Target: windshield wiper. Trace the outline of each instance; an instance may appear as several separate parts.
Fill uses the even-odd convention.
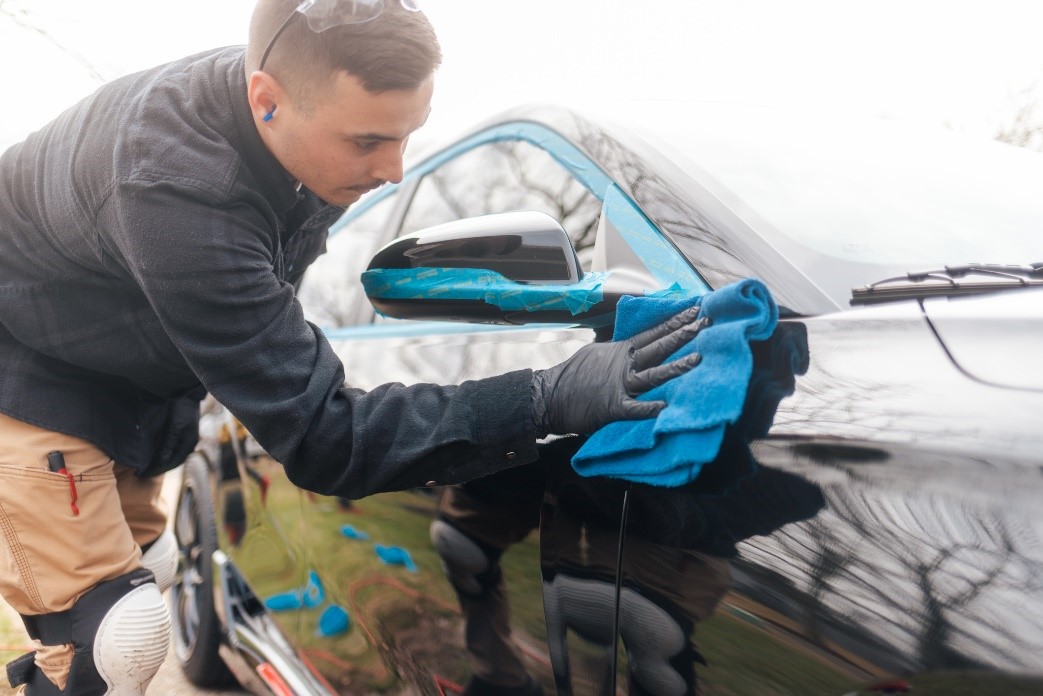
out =
[[[868,304],[903,299],[965,295],[1036,286],[1043,286],[1043,261],[1024,266],[976,263],[948,266],[935,270],[913,272],[875,282],[867,286],[852,289],[851,305]]]

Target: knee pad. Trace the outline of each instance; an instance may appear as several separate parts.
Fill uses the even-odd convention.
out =
[[[693,659],[701,659],[689,640],[691,625],[682,626],[675,617],[649,599],[626,587],[622,592],[620,599],[620,616],[621,636],[628,655],[631,681],[630,690],[632,694],[653,694],[667,696],[681,696],[694,692],[695,679]]]
[[[499,580],[499,560],[500,552],[475,540],[444,520],[437,519],[431,523],[430,531],[431,541],[441,558],[443,567],[449,580],[457,591],[467,596],[481,596]]]
[[[139,569],[110,581],[103,582],[81,597],[71,609],[53,614],[22,617],[30,636],[46,645],[73,643],[75,652],[65,690],[59,690],[32,662],[33,652],[8,666],[9,678],[14,686],[25,682],[27,696],[75,695],[80,696],[144,696],[146,689],[165,659],[171,632],[169,612],[151,571]]]
[[[631,696],[681,696],[694,693],[695,678],[693,660],[703,661],[689,641],[691,625],[681,625],[675,617],[651,600],[628,588],[622,588],[619,602],[619,624],[620,636],[628,655]],[[614,605],[615,588],[611,582],[568,576],[560,572],[549,582],[544,582],[550,654],[557,678],[569,674],[567,665],[569,651],[565,642],[566,631],[571,630],[593,645],[611,645],[613,640],[613,615],[602,608]]]
[[[176,574],[178,559],[178,550],[176,538],[173,532],[167,529],[154,541],[144,548],[141,561],[143,567],[153,572],[155,581],[159,588],[160,592],[165,592],[173,583]]]

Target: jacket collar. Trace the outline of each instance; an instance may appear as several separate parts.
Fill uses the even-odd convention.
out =
[[[283,216],[303,198],[303,189],[298,191],[294,180],[270,152],[257,131],[248,102],[245,69],[245,50],[237,59],[228,63],[228,81],[231,110],[239,135],[239,155],[259,189],[279,216]]]

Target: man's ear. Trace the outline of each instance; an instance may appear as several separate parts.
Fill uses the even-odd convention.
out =
[[[248,77],[248,101],[256,122],[270,122],[275,116],[279,103],[288,103],[288,95],[275,78],[268,73],[261,71],[255,71]]]

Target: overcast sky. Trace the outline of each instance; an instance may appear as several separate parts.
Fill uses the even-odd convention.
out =
[[[1043,103],[1043,3],[1039,0],[876,0],[872,2],[839,0],[545,0],[424,0],[423,5],[441,38],[446,61],[438,74],[434,110],[426,138],[465,128],[474,121],[518,101],[551,100],[574,95],[687,99],[785,105],[915,120],[989,135],[1010,120],[1019,104],[1030,98]],[[243,43],[253,0],[180,0],[171,4],[136,0],[0,0],[2,10],[25,9],[65,50],[0,14],[0,77],[4,102],[0,109],[0,150],[20,139],[102,83],[70,51],[107,79],[213,46]]]

